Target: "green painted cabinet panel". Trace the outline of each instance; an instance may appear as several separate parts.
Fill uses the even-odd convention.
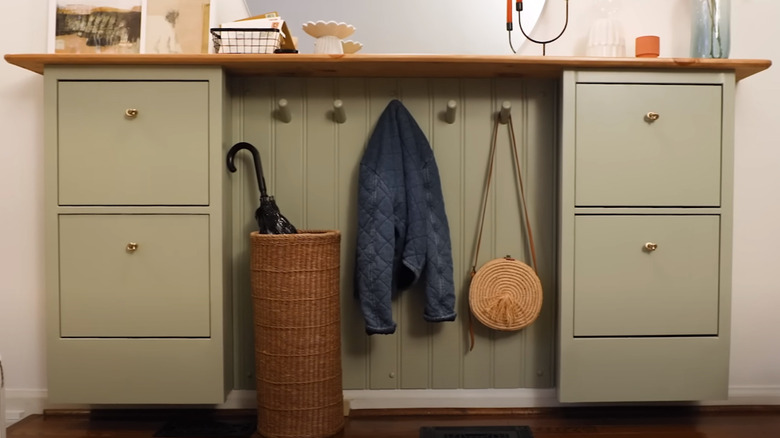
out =
[[[721,140],[721,113],[722,87],[717,85],[606,84],[582,83],[576,85],[576,189],[576,206],[720,206]]]
[[[81,339],[67,338],[50,345],[47,354],[54,363],[49,366],[47,395],[49,403],[112,404],[175,404],[216,403],[223,399],[225,390],[222,376],[225,372],[222,362],[213,360],[222,354],[220,345],[209,338],[186,339],[182,338],[85,338]]]
[[[209,205],[209,83],[204,81],[62,81],[58,85],[58,98],[57,105],[59,200],[60,205]],[[125,113],[132,110],[138,112],[134,116]]]
[[[718,215],[670,216],[578,215],[575,220],[574,285],[574,336],[718,335],[719,276],[719,242],[720,224]]]
[[[61,337],[206,337],[210,336],[209,251],[209,219],[207,215],[103,215],[61,215],[59,219],[60,285],[60,317]]]
[[[712,337],[667,337],[607,338],[577,338],[569,345],[565,360],[560,363],[559,397],[562,402],[667,401],[683,401],[717,399],[726,399],[728,395],[728,371],[729,359],[728,338]]]

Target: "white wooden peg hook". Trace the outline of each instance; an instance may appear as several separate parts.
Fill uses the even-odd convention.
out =
[[[291,123],[291,114],[288,105],[288,101],[285,99],[280,99],[278,102],[278,107],[276,113],[277,119],[285,123]]]
[[[498,115],[500,124],[506,124],[508,121],[511,114],[511,102],[507,101],[504,101]]]
[[[335,99],[333,103],[333,118],[335,122],[342,124],[346,122],[346,115],[345,110],[343,106],[343,101],[339,99]]]
[[[456,118],[457,102],[454,100],[449,100],[447,104],[447,108],[445,114],[445,119],[448,124],[452,124],[454,123]]]

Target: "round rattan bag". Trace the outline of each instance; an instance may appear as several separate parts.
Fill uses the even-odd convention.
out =
[[[521,329],[533,323],[540,314],[543,298],[541,281],[533,268],[522,262],[508,257],[488,261],[477,271],[471,280],[469,292],[469,303],[471,311],[475,318],[487,327],[502,331],[512,331]]]

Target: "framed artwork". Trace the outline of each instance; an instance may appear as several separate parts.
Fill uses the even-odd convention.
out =
[[[49,51],[55,53],[119,53],[123,54],[140,53],[141,47],[143,0],[50,0],[50,24]]]
[[[210,24],[210,0],[146,0],[143,26],[145,31],[143,53],[208,53],[210,42],[209,30]]]
[[[213,20],[212,15],[211,0],[50,0],[49,33],[49,53],[109,53],[122,54],[145,53],[173,54],[178,53],[209,53],[211,46],[209,30]]]

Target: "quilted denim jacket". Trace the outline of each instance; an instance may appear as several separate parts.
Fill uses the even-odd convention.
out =
[[[431,322],[452,321],[456,316],[451,243],[438,169],[430,145],[412,116],[399,100],[392,100],[380,117],[361,160],[359,172],[358,221],[355,279],[355,291],[360,303],[368,334],[391,334],[396,328],[391,309],[391,299],[395,293],[421,281],[425,296],[424,319]]]

